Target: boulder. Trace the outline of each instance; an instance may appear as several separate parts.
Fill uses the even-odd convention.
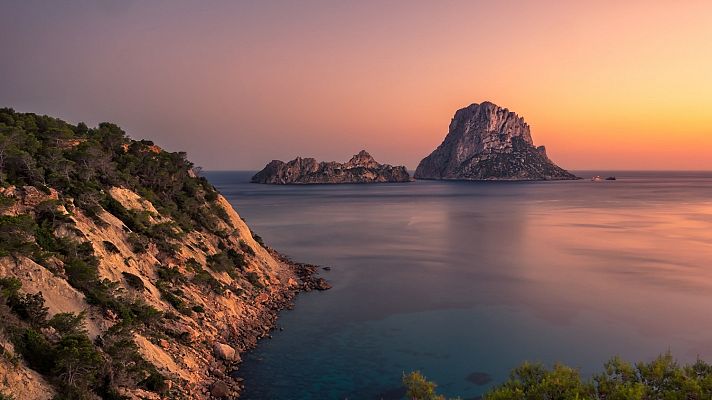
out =
[[[214,346],[214,350],[215,356],[223,360],[230,361],[235,361],[237,354],[235,350],[232,346],[222,343],[216,343]]]
[[[210,393],[213,397],[218,398],[227,398],[230,394],[230,389],[228,385],[222,380],[218,380],[212,385],[210,389]]]

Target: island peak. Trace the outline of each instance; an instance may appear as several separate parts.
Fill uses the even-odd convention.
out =
[[[278,160],[274,160],[267,164],[265,168],[252,177],[251,182],[255,183],[278,184],[323,184],[408,182],[412,180],[405,167],[378,163],[366,150],[362,150],[345,163],[331,162],[318,162],[313,158],[296,157],[293,161],[285,162]]]
[[[479,104],[475,103],[461,109],[457,110],[450,124],[448,133],[441,145],[419,163],[415,173],[415,179],[489,180],[558,180],[577,179],[577,177],[554,164],[548,157],[544,146],[535,147],[531,136],[530,127],[523,118],[510,110],[488,101]]]

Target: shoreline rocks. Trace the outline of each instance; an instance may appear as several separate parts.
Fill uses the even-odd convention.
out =
[[[242,362],[242,356],[257,346],[260,339],[270,338],[273,330],[277,329],[277,322],[280,311],[294,308],[293,300],[299,292],[308,292],[314,290],[325,290],[332,288],[325,279],[317,276],[320,267],[316,265],[295,262],[290,258],[270,248],[266,248],[273,258],[289,268],[295,277],[290,279],[295,284],[280,285],[278,290],[269,293],[266,298],[254,301],[263,308],[255,313],[250,318],[240,321],[240,326],[234,326],[235,330],[229,337],[227,341],[231,345],[225,345],[235,350],[233,362],[224,359],[226,375],[230,378],[218,377],[219,381],[227,384],[230,388],[235,397],[239,397],[240,392],[244,386],[244,379],[240,378],[237,366]],[[224,350],[222,345],[219,343],[214,346],[216,356]],[[219,394],[223,388],[220,384],[218,388]]]
[[[457,111],[450,124],[448,133],[443,142],[428,156],[423,159],[418,166],[414,175],[415,179],[472,180],[569,180],[579,179],[574,175],[554,164],[548,157],[544,146],[535,147],[530,132],[530,128],[523,118],[505,108],[500,107],[490,102],[484,102],[480,104],[473,104]]]
[[[251,183],[275,184],[334,184],[357,183],[383,183],[410,182],[411,178],[405,166],[393,166],[376,162],[368,152],[362,150],[345,163],[331,162],[318,162],[313,158],[305,158],[299,157],[286,163],[279,160],[274,160],[267,164],[264,169],[252,176]]]

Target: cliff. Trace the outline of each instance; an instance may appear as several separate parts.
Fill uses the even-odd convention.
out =
[[[168,153],[148,141],[134,141],[115,125],[105,123],[91,129],[81,123],[75,126],[57,119],[0,108],[0,319],[0,394],[17,398],[50,399],[58,392],[68,399],[126,398],[131,399],[190,399],[229,398],[239,395],[241,386],[237,371],[241,353],[252,347],[273,328],[277,311],[289,306],[297,291],[329,288],[323,279],[315,277],[316,267],[292,262],[264,245],[223,197],[204,178],[196,176],[184,153]]]
[[[420,162],[414,175],[416,179],[490,180],[558,180],[577,179],[576,177],[553,163],[548,157],[544,146],[535,147],[531,135],[529,126],[522,117],[506,109],[489,102],[474,104],[457,111],[450,124],[448,134],[440,146]]]
[[[312,158],[303,158],[299,157],[286,163],[278,160],[271,161],[264,169],[253,176],[251,181],[255,183],[278,184],[323,184],[358,183],[410,182],[411,178],[404,166],[393,167],[393,166],[376,162],[370,154],[364,150],[353,156],[347,163],[327,162],[318,162]]]

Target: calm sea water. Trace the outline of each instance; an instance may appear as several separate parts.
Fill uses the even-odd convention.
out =
[[[559,361],[581,368],[583,374],[595,373],[610,356],[619,355],[632,360],[648,360],[669,349],[683,362],[700,357],[712,359],[712,173],[618,172],[615,182],[484,183],[419,181],[407,184],[308,186],[276,186],[249,184],[250,172],[214,172],[207,175],[268,244],[299,260],[333,267],[322,274],[334,285],[331,291],[299,295],[295,310],[283,312],[273,339],[263,341],[240,368],[246,381],[245,399],[398,399],[401,373],[417,369],[438,382],[443,393],[472,399],[506,378],[509,370],[526,359],[550,364]],[[580,177],[603,173],[579,172]]]

